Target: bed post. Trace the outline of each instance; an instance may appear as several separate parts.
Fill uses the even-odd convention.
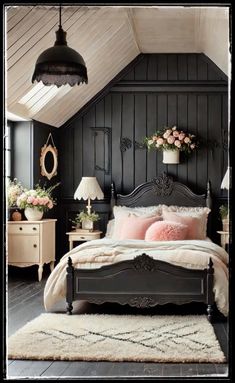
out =
[[[68,266],[66,270],[67,272],[67,291],[66,295],[67,307],[67,313],[68,315],[72,315],[73,305],[72,307],[73,298],[74,280],[74,270],[71,257],[68,257]]]
[[[212,207],[212,202],[211,191],[211,187],[210,180],[207,181],[207,186],[206,201],[206,206],[211,209]]]
[[[110,218],[114,218],[113,215],[113,207],[115,206],[116,202],[116,193],[115,184],[113,181],[111,184],[111,192],[110,207]]]
[[[212,310],[213,312],[212,306],[214,302],[213,282],[214,275],[214,271],[212,259],[210,258],[207,270],[207,314],[208,314],[207,316],[210,323],[212,319]]]
[[[210,209],[212,209],[212,200],[211,187],[210,180],[208,180],[207,183],[206,201],[206,206]],[[207,233],[210,238],[212,235],[212,212],[211,212],[208,217],[208,223],[207,227],[208,227]]]

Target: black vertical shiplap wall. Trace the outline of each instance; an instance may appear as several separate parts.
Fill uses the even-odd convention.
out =
[[[220,184],[227,167],[228,159],[227,145],[228,129],[228,98],[227,77],[204,54],[144,54],[139,56],[118,81],[111,84],[98,98],[83,109],[59,129],[60,141],[60,165],[63,218],[66,230],[70,229],[68,218],[81,208],[81,203],[73,200],[73,194],[82,176],[96,176],[107,198],[104,203],[94,202],[95,209],[106,216],[100,224],[104,231],[107,220],[108,200],[110,192],[110,181],[114,180],[118,193],[129,193],[138,185],[149,180],[165,171],[179,181],[187,184],[196,192],[201,193],[205,192],[207,180],[211,180],[213,196],[218,199],[221,195]],[[162,163],[162,153],[158,151],[148,153],[141,145],[145,136],[150,135],[156,130],[162,127],[176,125],[181,129],[188,131],[203,139],[205,145],[191,155],[187,160],[181,152],[181,160],[179,165],[166,165]],[[92,128],[111,128],[111,170],[108,175],[103,171],[95,169],[95,149],[98,161],[104,165],[105,153],[107,146],[100,140],[94,149],[94,140]],[[217,142],[218,146],[212,150],[209,142]]]

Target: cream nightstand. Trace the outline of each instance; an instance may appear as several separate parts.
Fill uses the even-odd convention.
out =
[[[90,232],[86,230],[81,230],[77,231],[74,231],[65,233],[69,236],[69,250],[72,250],[74,241],[88,241],[92,240],[99,239],[102,233],[101,231],[95,230],[91,232]]]
[[[21,267],[26,267],[37,264],[39,266],[38,271],[38,276],[39,282],[42,278],[43,268],[44,263],[50,263],[50,269],[53,271],[55,259],[55,227],[56,219],[44,219],[46,220],[34,221],[8,221],[7,225],[8,241],[8,264],[11,265]]]
[[[217,231],[218,235],[219,233],[221,237],[220,243],[221,241],[221,247],[223,247],[225,249],[226,244],[229,244],[229,232],[223,231]]]

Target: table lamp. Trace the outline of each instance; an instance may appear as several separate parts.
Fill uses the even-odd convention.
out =
[[[81,199],[88,200],[87,209],[88,215],[92,214],[91,213],[91,205],[90,200],[99,199],[99,200],[104,198],[104,195],[100,187],[96,178],[97,177],[82,177],[82,179],[76,190],[74,194],[74,199]]]
[[[230,178],[230,168],[228,167],[222,181],[221,185],[221,189],[224,189],[229,190]]]

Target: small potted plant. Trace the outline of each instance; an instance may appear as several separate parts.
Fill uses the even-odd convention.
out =
[[[73,228],[77,231],[79,231],[81,227],[81,223],[80,218],[78,213],[73,220],[69,220],[72,222],[72,228]]]
[[[219,208],[221,218],[223,227],[223,231],[228,232],[229,230],[229,225],[228,210],[228,206],[226,205],[221,205]]]
[[[93,231],[94,222],[98,221],[100,219],[98,214],[94,212],[93,212],[89,214],[86,212],[83,211],[78,214],[79,220],[80,221],[82,225],[82,229],[87,229],[85,230]]]

